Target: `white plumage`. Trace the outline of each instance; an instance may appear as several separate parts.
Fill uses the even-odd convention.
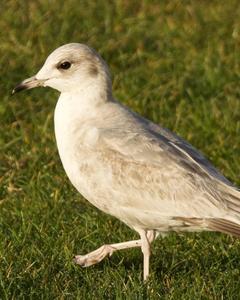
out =
[[[107,254],[111,255],[115,250],[133,247],[141,247],[144,257],[144,280],[149,273],[150,244],[158,233],[165,233],[169,231],[219,231],[240,236],[240,192],[206,160],[203,156],[184,140],[167,130],[143,118],[130,110],[115,100],[112,95],[110,75],[107,65],[93,49],[81,44],[74,43],[65,45],[55,50],[47,59],[40,71],[34,76],[24,81],[14,89],[12,93],[37,86],[50,86],[61,92],[55,111],[55,131],[58,149],[64,169],[72,183],[85,198],[99,209],[118,218],[140,234],[140,240],[126,242],[104,246],[84,256],[76,256],[75,261],[81,265],[88,266],[101,261]]]

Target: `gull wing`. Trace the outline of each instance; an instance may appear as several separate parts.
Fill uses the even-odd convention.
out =
[[[199,166],[216,179],[228,185],[233,186],[234,186],[231,182],[218,171],[201,152],[197,150],[190,144],[180,137],[169,130],[165,128],[159,126],[147,120],[145,120],[146,123],[150,131],[154,134],[158,135],[163,136],[168,140],[177,148],[181,151],[192,160],[199,165]]]
[[[138,178],[142,185],[136,185],[136,189],[141,190],[144,195],[148,192],[154,196],[145,197],[149,199],[140,202],[142,203],[129,203],[128,205],[133,207],[142,206],[142,209],[157,209],[160,207],[167,213],[172,213],[173,216],[207,217],[216,215],[221,217],[227,214],[229,209],[236,213],[240,213],[240,193],[220,172],[216,170],[206,158],[189,144],[179,137],[164,129],[144,119],[140,119],[134,115],[137,120],[131,123],[129,127],[113,128],[100,130],[100,137],[103,147],[113,154],[113,161],[121,160],[126,169],[134,169]],[[122,180],[124,185],[130,180],[134,186],[134,181],[129,172],[126,172]],[[122,166],[122,173],[125,172]]]

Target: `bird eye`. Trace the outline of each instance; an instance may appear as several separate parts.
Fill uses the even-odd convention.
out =
[[[59,65],[59,67],[58,68],[66,70],[70,68],[71,67],[71,63],[67,61],[63,62]]]

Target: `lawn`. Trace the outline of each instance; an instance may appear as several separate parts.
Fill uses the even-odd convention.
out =
[[[124,1],[101,1],[53,0],[17,1],[10,0],[0,2],[0,75],[0,238],[0,299],[185,299],[240,299],[240,241],[233,237],[217,233],[179,234],[172,233],[165,238],[156,240],[152,246],[151,273],[148,284],[142,284],[142,255],[140,249],[132,249],[119,252],[95,266],[85,269],[73,264],[72,259],[75,254],[84,254],[105,243],[118,242],[136,238],[136,234],[119,221],[98,211],[79,195],[71,185],[64,172],[57,152],[53,128],[53,112],[59,92],[48,89],[38,89],[10,96],[12,89],[16,83],[36,73],[49,53],[58,46],[72,41],[85,43],[98,50],[110,66],[113,77],[114,94],[122,102],[146,117],[176,132],[202,151],[224,175],[236,184],[240,185],[240,5],[238,0],[221,1]]]

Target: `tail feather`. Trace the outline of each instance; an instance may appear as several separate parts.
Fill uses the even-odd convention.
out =
[[[220,218],[216,219],[208,219],[207,222],[209,228],[215,231],[223,232],[224,233],[233,235],[237,237],[240,237],[240,224],[224,219]]]
[[[203,230],[207,230],[220,232],[233,235],[240,238],[240,189],[231,187],[224,185],[221,186],[222,195],[221,195],[224,200],[227,207],[229,211],[229,216],[233,217],[234,221],[228,219],[222,218],[199,218],[195,217],[191,218],[185,217],[174,217],[174,219],[182,221],[184,226],[193,226]]]
[[[240,223],[234,222],[226,219],[220,218],[195,218],[179,217],[175,217],[174,220],[179,220],[184,222],[185,226],[197,225],[204,230],[207,230],[220,232],[236,236],[236,237],[240,237]]]

